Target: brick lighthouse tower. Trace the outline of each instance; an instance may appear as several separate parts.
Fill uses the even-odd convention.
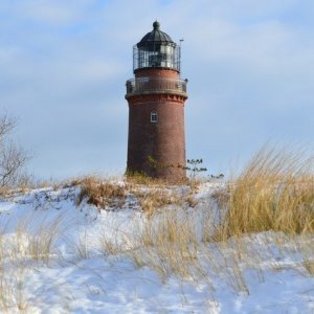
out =
[[[153,24],[153,30],[145,35],[133,48],[133,68],[135,77],[126,82],[127,92],[125,97],[129,105],[129,122],[127,173],[142,173],[151,177],[175,180],[185,178],[185,159],[184,104],[187,97],[186,88],[187,80],[180,80],[180,47],[173,41],[169,35],[160,30],[160,25],[156,20]]]

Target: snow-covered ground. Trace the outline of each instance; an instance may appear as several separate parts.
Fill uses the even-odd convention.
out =
[[[268,232],[247,236],[240,240],[231,239],[226,243],[205,242],[201,235],[196,236],[199,242],[192,258],[197,261],[186,275],[178,275],[156,251],[156,260],[164,266],[163,271],[159,271],[151,260],[153,245],[139,247],[139,239],[146,230],[145,226],[160,223],[163,211],[156,217],[149,217],[140,210],[135,197],[129,196],[121,208],[100,210],[84,201],[77,206],[78,186],[56,189],[48,188],[35,190],[2,199],[0,203],[0,313],[206,313],[314,313],[314,276],[306,270],[305,263],[314,259],[314,236],[290,238],[282,234]],[[189,218],[197,232],[207,216],[211,216],[214,225],[220,212],[211,196],[218,184],[202,184],[195,197],[198,203],[194,208],[169,206],[163,212],[175,211],[177,217]],[[181,256],[174,244],[172,254],[175,260],[177,254]]]

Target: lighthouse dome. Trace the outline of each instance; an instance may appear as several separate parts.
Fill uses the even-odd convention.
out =
[[[153,24],[153,30],[145,35],[137,45],[138,48],[145,46],[149,46],[152,44],[158,43],[161,44],[161,43],[166,44],[174,45],[175,47],[175,44],[171,38],[168,34],[160,30],[160,23],[157,21],[156,20]]]

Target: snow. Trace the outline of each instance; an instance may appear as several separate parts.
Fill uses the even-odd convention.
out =
[[[39,189],[5,198],[0,201],[0,304],[1,312],[18,313],[22,310],[27,313],[244,313],[314,313],[314,277],[309,274],[304,267],[304,256],[298,248],[302,245],[307,248],[308,259],[314,260],[313,244],[314,236],[290,238],[282,234],[269,232],[249,235],[240,240],[230,239],[226,244],[204,242],[199,235],[199,245],[196,253],[204,274],[184,277],[170,272],[165,278],[149,262],[146,255],[151,248],[142,248],[140,253],[145,263],[137,264],[132,256],[133,250],[137,250],[138,238],[151,218],[141,211],[133,196],[128,196],[126,203],[122,208],[100,210],[84,201],[77,206],[78,187],[55,189],[51,188]],[[224,185],[218,182],[201,184],[195,197],[199,203],[193,208],[165,208],[164,212],[176,210],[179,216],[191,219],[195,228],[199,229],[207,212],[217,218],[217,206],[211,197],[211,193]],[[39,239],[51,239],[48,256],[32,254],[30,249],[40,245]],[[164,211],[160,211],[160,215],[156,222],[162,217]]]

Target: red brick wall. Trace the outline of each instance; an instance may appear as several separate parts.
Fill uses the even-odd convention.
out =
[[[143,69],[139,69],[135,71],[135,76],[136,78],[141,77],[161,77],[178,79],[179,77],[179,73],[176,71],[171,69],[153,68],[145,68]]]
[[[184,104],[186,97],[173,94],[148,94],[128,97],[129,107],[129,127],[128,150],[128,160],[127,169],[131,172],[143,172],[150,176],[154,177],[170,179],[179,179],[185,177],[185,170],[181,167],[184,167],[186,158],[185,153],[184,111]],[[178,73],[172,70],[156,69],[142,69],[136,73],[136,77],[144,76],[155,77],[178,78]],[[151,112],[157,112],[158,116],[158,123],[152,123],[150,119]],[[155,162],[149,162],[149,155]]]

